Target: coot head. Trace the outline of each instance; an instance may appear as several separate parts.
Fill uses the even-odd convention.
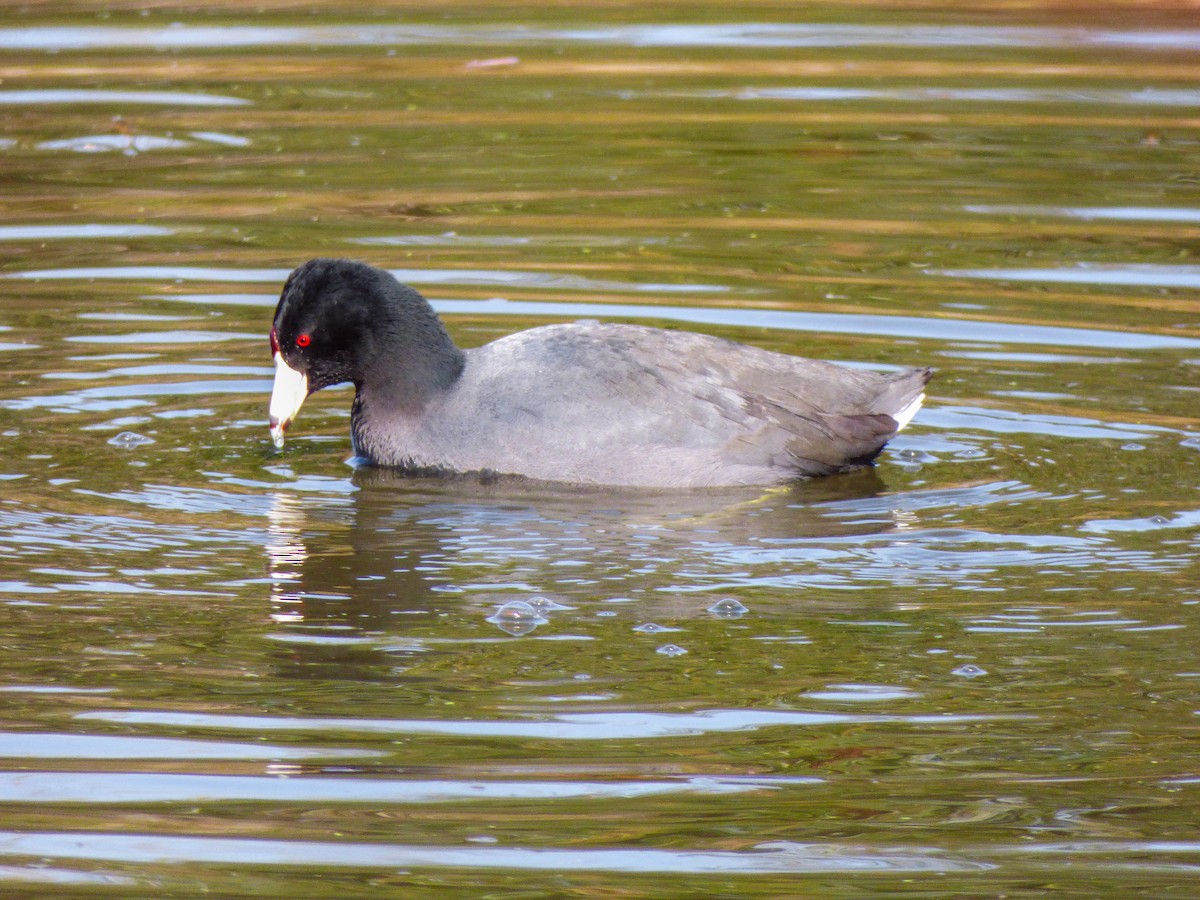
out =
[[[314,259],[295,269],[284,284],[269,336],[276,372],[269,411],[271,435],[276,446],[283,446],[284,432],[310,393],[339,383],[352,382],[360,392],[367,386],[418,402],[431,390],[442,386],[462,369],[461,355],[424,297],[397,282],[388,272],[346,259]]]

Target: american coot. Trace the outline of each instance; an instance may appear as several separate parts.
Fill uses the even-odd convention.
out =
[[[762,350],[710,336],[625,324],[577,323],[536,327],[466,351],[457,348],[426,299],[382,270],[346,259],[314,259],[297,268],[285,282],[270,335],[276,370],[269,412],[272,439],[281,448],[285,431],[310,392],[348,381],[357,388],[350,419],[354,452],[373,463],[424,473],[483,473],[583,484],[665,487],[770,484],[867,465],[918,410],[932,369],[879,374]]]

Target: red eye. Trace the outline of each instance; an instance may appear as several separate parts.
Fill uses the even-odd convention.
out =
[[[295,342],[298,347],[305,348],[311,344],[311,338],[309,334],[303,333],[298,335]]]

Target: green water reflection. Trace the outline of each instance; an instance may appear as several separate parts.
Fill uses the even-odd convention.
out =
[[[161,8],[53,3],[24,8],[0,29],[0,291],[0,880],[7,893],[474,896],[486,893],[752,896],[1195,895],[1197,662],[1200,313],[1197,32],[1184,5],[1060,9],[722,4],[481,7],[449,2],[430,6]],[[870,366],[931,365],[939,370],[926,408],[872,470],[764,492],[628,493],[407,479],[347,467],[349,391],[314,396],[281,455],[266,438],[267,322],[284,272],[313,255],[351,255],[401,272],[431,297],[465,347],[547,321],[602,317],[710,332],[780,351]],[[512,601],[535,605],[531,631],[513,637],[496,611]]]

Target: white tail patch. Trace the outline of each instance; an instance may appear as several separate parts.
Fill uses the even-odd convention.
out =
[[[897,422],[897,431],[901,430],[906,427],[921,407],[926,395],[921,393],[902,409],[892,414],[892,418]]]

